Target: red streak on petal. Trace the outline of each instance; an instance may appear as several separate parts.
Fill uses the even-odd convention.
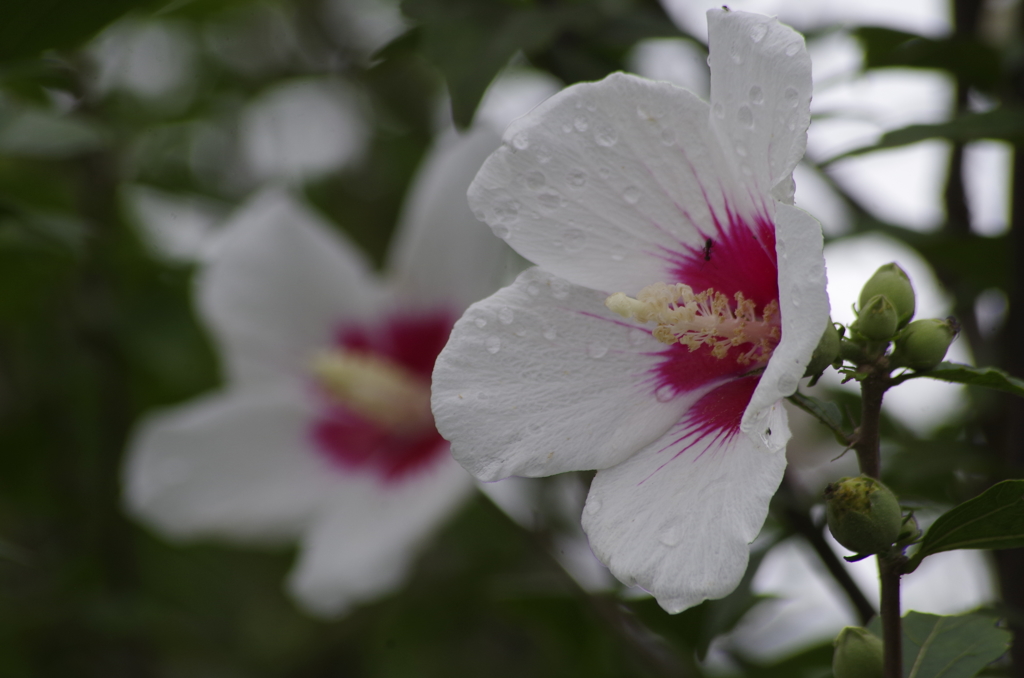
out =
[[[362,417],[340,404],[325,399],[323,413],[311,424],[310,435],[317,449],[340,470],[374,473],[386,484],[399,483],[429,467],[447,453],[448,444],[433,427],[412,431],[394,431]],[[447,310],[428,313],[395,315],[375,324],[348,324],[340,326],[335,333],[334,346],[351,351],[361,351],[391,360],[428,382],[437,356],[447,341],[456,316]]]

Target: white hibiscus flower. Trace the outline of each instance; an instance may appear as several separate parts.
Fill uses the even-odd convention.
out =
[[[676,86],[621,74],[566,89],[512,125],[469,189],[471,208],[499,236],[536,265],[508,287],[474,305],[459,320],[435,367],[432,406],[440,433],[451,441],[454,457],[481,480],[597,469],[582,518],[592,549],[622,582],[641,585],[672,613],[730,592],[738,583],[785,466],[784,449],[790,434],[780,399],[794,392],[826,324],[828,312],[820,224],[792,205],[792,170],[804,152],[811,89],[810,64],[802,36],[775,20],[746,12],[709,11],[711,104]]]
[[[479,227],[462,196],[476,169],[497,142],[497,134],[479,131],[463,139],[442,144],[422,170],[388,259],[388,279],[380,281],[359,252],[283,191],[271,190],[257,197],[231,220],[197,283],[197,305],[222,352],[227,377],[225,390],[148,419],[135,434],[125,468],[125,500],[130,513],[172,538],[217,537],[246,541],[301,540],[301,552],[289,586],[302,605],[315,613],[336,614],[399,583],[421,542],[471,491],[474,481],[450,457],[447,443],[437,434],[429,409],[429,380],[435,357],[444,344],[454,321],[470,302],[496,290],[503,268],[505,246]]]

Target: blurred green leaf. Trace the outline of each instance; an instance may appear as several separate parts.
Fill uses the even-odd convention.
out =
[[[950,382],[985,387],[1024,397],[1024,380],[1015,377],[996,367],[976,367],[963,364],[948,362],[942,362],[933,369],[919,372],[908,372],[893,379],[895,385],[911,379],[925,377]]]
[[[3,20],[0,24],[0,61],[35,56],[48,49],[73,47],[85,41],[98,32],[105,26],[131,10],[154,6],[158,4],[155,0],[6,0],[3,9]]]
[[[834,402],[821,400],[798,391],[788,398],[790,402],[813,416],[835,433],[838,442],[845,445],[851,432],[847,431],[844,425],[844,418],[840,409]]]
[[[735,656],[743,668],[745,678],[832,678],[832,669],[833,645],[831,640],[798,652],[773,663],[763,663],[750,661],[742,656]]]
[[[891,67],[906,67],[929,68],[948,71],[969,84],[984,88],[991,88],[999,81],[1001,67],[1000,56],[997,50],[978,39],[961,36],[953,36],[935,39],[883,27],[865,26],[856,28],[853,33],[865,49],[864,66],[868,69]]]
[[[940,552],[958,549],[1000,549],[1024,546],[1024,480],[1005,480],[995,485],[980,495],[958,506],[939,517],[926,532],[919,548],[912,556],[906,566],[906,572],[912,572],[925,557]]]
[[[0,152],[10,156],[66,157],[97,149],[104,143],[103,134],[95,124],[69,115],[61,115],[47,109],[31,107],[13,111],[0,111]]]
[[[1006,630],[996,627],[993,617],[980,614],[968,614],[953,616],[941,616],[910,611],[904,616],[902,622],[903,678],[971,678],[1006,652],[1012,635]],[[869,627],[876,635],[880,635],[880,621],[877,617]]]
[[[1024,140],[1024,110],[1013,106],[1004,106],[990,111],[979,113],[966,113],[948,122],[933,124],[918,124],[885,133],[878,143],[851,150],[833,158],[822,164],[827,165],[846,158],[885,149],[903,146],[934,138],[939,138],[957,142],[968,142],[983,139],[992,139],[1018,143]]]
[[[455,123],[463,128],[469,125],[478,104],[490,82],[517,52],[536,50],[554,38],[567,16],[558,6],[550,7],[532,2],[509,0],[402,0],[403,11],[420,23],[422,51],[439,69],[447,81]]]

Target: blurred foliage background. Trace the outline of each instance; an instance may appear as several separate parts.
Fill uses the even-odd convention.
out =
[[[240,549],[218,544],[172,545],[131,522],[121,510],[119,480],[124,447],[139,416],[214,388],[220,381],[218,358],[190,303],[198,242],[246,197],[270,182],[286,182],[380,262],[410,179],[432,140],[449,123],[468,128],[487,87],[507,67],[544,72],[565,85],[636,67],[638,52],[669,43],[701,57],[702,37],[654,0],[197,0],[150,1],[6,0],[0,30],[0,676],[253,677],[376,676],[830,676],[831,646],[826,638],[771,659],[746,651],[741,636],[722,640],[763,597],[752,586],[758,565],[773,546],[795,534],[842,571],[822,534],[816,482],[795,472],[781,492],[744,584],[730,596],[669,618],[651,600],[585,589],[559,564],[558,535],[574,530],[554,499],[558,481],[536,481],[537,507],[525,528],[480,495],[442,530],[403,589],[338,621],[318,621],[300,614],[281,589],[293,552]],[[951,88],[939,119],[905,125],[838,153],[811,152],[804,170],[830,197],[839,219],[820,214],[832,244],[879,232],[917,251],[955,301],[965,355],[1024,377],[1024,168],[1018,152],[1004,172],[982,179],[1008,185],[1004,228],[986,232],[973,226],[966,156],[978,140],[998,140],[1007,154],[1024,143],[1024,56],[1019,1],[957,0],[941,8],[946,27],[924,34],[886,26],[811,20],[802,25],[812,50],[839,35],[860,45],[857,77],[892,68],[941,77]],[[1024,477],[1024,405],[1009,398],[963,389],[956,410],[923,432],[893,416],[886,422],[885,479],[903,499],[939,509],[963,501],[1004,477]],[[944,140],[937,221],[924,228],[901,222],[843,182],[842,160],[935,139]],[[989,607],[1024,629],[1024,553],[1004,550],[992,559],[998,589]],[[789,455],[824,463],[841,451],[822,431],[810,428],[795,440]],[[1006,660],[989,675],[1024,676],[1024,640],[1017,640],[1014,667]],[[337,111],[335,118],[301,118],[314,105]],[[856,396],[832,386],[829,392],[856,411]],[[846,603],[851,621],[872,605],[862,600]],[[298,135],[278,122],[294,118],[307,133]],[[816,124],[826,125],[834,112],[818,112]]]

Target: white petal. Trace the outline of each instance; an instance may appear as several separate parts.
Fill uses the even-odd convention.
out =
[[[742,430],[756,437],[770,449],[777,452],[784,449],[789,434],[781,435],[785,429],[776,422],[782,407],[777,407],[778,400],[794,393],[827,324],[829,315],[829,302],[826,290],[826,278],[821,227],[813,217],[795,207],[779,204],[776,209],[776,247],[779,271],[779,299],[782,322],[782,339],[773,354],[744,414]]]
[[[707,450],[702,442],[676,456],[689,441],[676,442],[680,433],[674,429],[622,464],[596,473],[581,520],[595,554],[627,585],[637,584],[652,593],[665,610],[675,613],[708,599],[720,598],[733,590],[744,574],[749,554],[748,544],[755,539],[765,519],[770,500],[781,481],[786,464],[785,455],[768,453],[742,433],[713,443]]]
[[[380,290],[375,285],[366,262],[356,248],[330,232],[328,225],[282,191],[270,190],[249,201],[227,225],[198,283],[198,305],[219,342],[230,378],[236,381],[298,374],[304,369],[311,353],[330,344],[333,332],[341,321],[366,315],[379,305]]]
[[[249,391],[217,394],[147,419],[134,435],[124,471],[125,499],[129,512],[166,534],[177,537],[211,536],[252,541],[274,541],[298,535],[335,478],[307,441],[310,412],[300,391],[282,388],[260,392]]]
[[[388,268],[396,282],[402,299],[407,302],[447,302],[459,310],[495,291],[501,278],[507,247],[475,218],[466,201],[466,192],[479,167],[500,142],[499,134],[486,127],[480,127],[463,136],[450,132],[441,138],[420,167],[406,202],[390,253]]]
[[[349,607],[385,592],[401,582],[420,548],[436,529],[470,494],[474,485],[470,476],[451,459],[445,456],[439,463],[420,475],[405,480],[402,484],[383,486],[373,477],[349,476],[337,489],[332,499],[305,535],[299,561],[289,580],[289,589],[305,608],[315,614],[326,616],[340,615]]]
[[[673,85],[616,73],[597,83],[584,83],[569,87],[511,124],[504,134],[504,144],[486,162],[469,189],[469,201],[474,213],[523,256],[568,281],[602,291],[633,294],[654,281],[667,280],[671,266],[665,254],[698,249],[715,229],[713,212],[725,223],[725,194],[736,185],[715,169],[722,164],[721,151],[710,137],[708,104],[691,93]]]
[[[759,197],[769,194],[778,184],[789,181],[793,170],[805,151],[811,93],[811,64],[802,35],[773,18],[745,12],[714,9],[708,11],[711,81],[712,127],[741,179],[748,184],[753,195]]]
[[[651,372],[664,345],[605,309],[604,294],[572,285],[535,267],[523,273],[511,286],[472,306],[455,325],[450,341],[437,359],[433,376],[432,405],[438,429],[452,444],[452,455],[480,480],[491,481],[512,475],[544,476],[571,470],[604,468],[618,463],[663,433],[697,396],[692,394],[659,402]]]

